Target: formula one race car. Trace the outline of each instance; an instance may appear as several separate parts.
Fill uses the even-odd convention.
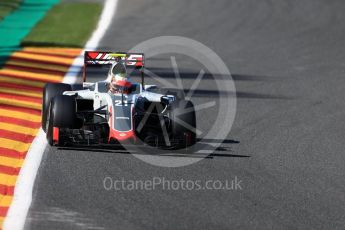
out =
[[[45,132],[49,145],[64,146],[79,144],[86,145],[109,144],[142,144],[157,147],[179,149],[194,145],[196,141],[196,122],[194,105],[191,101],[185,100],[183,90],[164,88],[159,88],[154,85],[144,85],[144,54],[136,53],[85,52],[84,60],[83,85],[72,85],[60,83],[49,83],[45,85],[43,94],[42,127]],[[96,67],[102,69],[106,68],[106,72],[102,74],[106,80],[93,82],[86,82],[86,75],[94,79],[101,71],[87,72],[89,67]],[[135,75],[135,71],[141,79],[141,83],[137,83],[131,80],[132,74]]]

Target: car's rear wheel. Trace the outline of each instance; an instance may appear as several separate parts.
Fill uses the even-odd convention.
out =
[[[47,129],[46,134],[47,140],[50,145],[61,145],[63,142],[60,137],[61,129],[67,128],[71,129],[75,127],[76,124],[78,124],[78,120],[76,116],[76,101],[74,97],[62,95],[58,95],[52,99],[48,108],[47,117]]]
[[[63,92],[72,90],[71,85],[60,83],[49,83],[45,85],[43,92],[42,111],[42,121],[41,119],[42,128],[45,132],[47,131],[47,127],[46,122],[47,124],[47,118],[48,108],[52,99],[53,98],[58,95],[62,95]]]

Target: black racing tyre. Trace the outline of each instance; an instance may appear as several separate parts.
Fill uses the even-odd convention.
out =
[[[44,88],[43,91],[42,111],[42,118],[41,122],[42,128],[46,133],[47,129],[46,131],[47,114],[49,105],[50,105],[51,99],[58,95],[63,95],[61,94],[65,91],[70,91],[72,90],[71,85],[60,83],[47,83]]]
[[[52,111],[53,105],[53,101],[52,99],[47,109],[46,114],[47,118],[45,127],[46,131],[46,138],[49,145],[52,146],[54,145],[53,136],[53,120],[54,120]],[[43,129],[43,126],[42,127]]]
[[[158,92],[159,93],[165,95],[174,95],[177,99],[178,100],[184,100],[185,98],[185,94],[183,90],[182,89],[166,88],[160,88]]]
[[[194,106],[192,102],[187,100],[179,100],[181,101],[176,101],[172,103],[171,108],[171,122],[172,120],[171,126],[172,126],[171,130],[173,138],[182,140],[179,147],[188,147],[194,145],[196,142],[196,119],[195,110]]]
[[[76,116],[76,101],[74,97],[63,95],[58,95],[51,100],[50,105],[48,108],[47,117],[47,130],[46,134],[47,140],[50,145],[54,145],[53,136],[53,131],[54,127],[59,128],[57,129],[66,128],[74,128],[77,123],[78,125],[78,120]],[[61,143],[54,143],[58,145]]]

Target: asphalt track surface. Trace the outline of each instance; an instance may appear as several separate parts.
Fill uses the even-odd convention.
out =
[[[225,62],[232,74],[237,90],[237,105],[236,118],[231,131],[219,150],[206,159],[185,167],[171,168],[153,166],[142,161],[129,154],[121,154],[114,151],[85,151],[46,149],[34,189],[33,201],[26,224],[26,229],[343,229],[345,225],[345,159],[344,148],[345,112],[344,87],[345,29],[343,25],[345,6],[343,1],[300,0],[280,1],[230,0],[206,1],[154,1],[132,0],[119,2],[117,15],[101,44],[102,49],[126,50],[149,38],[165,35],[175,35],[188,37],[200,41],[215,51]],[[232,191],[207,190],[195,191],[169,191],[158,189],[151,191],[106,191],[103,187],[103,179],[108,176],[115,179],[136,180],[150,180],[154,177],[164,177],[168,180],[231,180],[236,176],[241,180],[242,190]],[[205,78],[192,99],[197,103],[206,98],[219,96],[211,78]],[[172,71],[163,65],[169,66],[170,59],[150,61],[150,66],[171,81],[175,81]],[[186,86],[191,83],[198,72],[192,65],[185,64],[182,58],[177,60],[179,66],[187,72],[181,75]],[[210,123],[203,119],[212,119],[212,113],[204,112],[197,115],[198,123],[204,131]]]

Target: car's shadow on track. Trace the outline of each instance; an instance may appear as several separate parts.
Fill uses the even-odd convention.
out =
[[[149,146],[144,146],[136,147],[128,145],[123,146],[121,145],[104,145],[74,146],[58,147],[58,150],[67,150],[85,152],[105,153],[124,154],[130,154],[147,155],[167,157],[176,157],[199,158],[212,159],[215,157],[245,158],[252,157],[248,155],[243,155],[233,154],[231,148],[227,145],[238,144],[241,142],[234,140],[228,139],[224,140],[208,139],[199,139],[197,143],[194,147],[188,149],[176,150],[169,150],[156,148]],[[220,146],[215,148],[213,144],[220,144]],[[227,146],[223,146],[224,143]]]

